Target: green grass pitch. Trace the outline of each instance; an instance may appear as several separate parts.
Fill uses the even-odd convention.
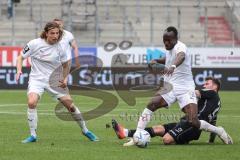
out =
[[[224,145],[217,136],[215,144],[206,144],[209,134],[204,133],[199,140],[193,142],[188,145],[175,145],[167,146],[163,145],[160,138],[152,138],[150,144],[145,150],[134,146],[126,148],[121,145],[127,140],[120,140],[116,138],[115,134],[111,128],[106,128],[106,124],[111,124],[111,119],[114,118],[128,128],[136,128],[137,114],[142,111],[150,98],[144,98],[138,99],[137,105],[133,107],[128,105],[120,99],[118,107],[111,112],[96,119],[91,120],[87,122],[88,128],[101,138],[99,142],[90,142],[82,135],[80,129],[75,122],[68,122],[60,120],[55,116],[54,109],[57,103],[47,94],[43,96],[38,106],[38,114],[39,118],[38,129],[38,142],[30,144],[21,144],[21,140],[25,138],[29,135],[28,126],[26,116],[26,91],[4,90],[0,90],[0,160],[42,160],[44,159],[51,160],[55,159],[60,160],[72,159],[91,160],[99,159],[110,160],[151,160],[155,159],[170,160],[178,159],[191,160],[213,159],[222,160],[236,160],[240,158],[239,150],[240,148],[239,137],[240,129],[240,109],[239,102],[240,92],[232,92],[222,91],[220,94],[222,101],[222,107],[218,119],[218,125],[224,126],[225,128],[232,137],[234,141],[234,145]],[[172,121],[182,115],[177,105],[173,105],[170,109],[162,109],[157,111],[154,118],[149,125]],[[102,101],[91,98],[80,96],[73,96],[75,102],[83,113],[96,107]]]

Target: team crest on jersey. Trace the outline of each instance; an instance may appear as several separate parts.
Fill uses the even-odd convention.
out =
[[[27,53],[30,49],[28,46],[29,45],[26,45],[23,50],[23,54]]]

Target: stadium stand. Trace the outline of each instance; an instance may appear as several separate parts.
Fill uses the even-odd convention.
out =
[[[239,44],[239,41],[237,37],[233,37],[235,36],[231,29],[229,24],[223,16],[218,16],[220,17],[208,17],[208,27],[207,25],[208,30],[208,34],[214,44],[224,45],[228,46],[232,44],[232,43]],[[201,22],[204,23],[205,23],[205,17],[200,17]],[[235,43],[234,41],[233,39],[235,39]]]
[[[20,3],[15,4],[15,8],[14,25],[12,18],[7,18],[7,1],[0,2],[0,16],[1,21],[0,32],[0,45],[23,45],[29,40],[38,36],[44,23],[56,17],[64,19],[66,28],[73,32],[80,45],[101,45],[111,41],[119,42],[125,39],[134,41],[134,45],[155,46],[162,46],[162,37],[163,31],[167,26],[172,25],[176,26],[180,32],[179,39],[191,46],[239,45],[239,34],[240,14],[238,10],[240,6],[238,2],[223,0],[133,0],[46,0],[21,0]],[[211,30],[213,25],[218,25],[217,30]],[[209,18],[205,22],[205,17]],[[234,6],[237,9],[233,10]]]

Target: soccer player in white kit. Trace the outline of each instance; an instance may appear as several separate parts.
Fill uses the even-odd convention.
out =
[[[79,53],[77,43],[72,33],[62,28],[64,27],[64,24],[62,20],[60,19],[55,18],[53,21],[59,24],[59,26],[63,29],[63,34],[61,41],[58,43],[60,43],[62,47],[65,51],[67,55],[67,60],[68,60],[70,65],[69,65],[71,68],[72,54],[72,50],[73,48],[74,56],[75,64],[77,68],[80,67],[79,57]]]
[[[230,136],[227,134],[223,128],[214,126],[210,124],[204,120],[199,120],[197,114],[198,114],[197,101],[195,90],[195,85],[192,74],[191,67],[191,58],[188,52],[186,45],[178,40],[178,33],[176,27],[168,27],[165,31],[163,36],[163,40],[165,48],[170,52],[166,53],[166,57],[154,60],[150,63],[160,63],[165,64],[166,67],[164,71],[164,81],[169,82],[174,87],[171,91],[165,94],[161,95],[158,93],[154,96],[142,113],[139,119],[136,132],[140,131],[145,129],[152,116],[153,112],[160,108],[166,107],[167,108],[177,101],[181,110],[186,114],[187,120],[192,126],[208,132],[216,133],[221,139],[224,143],[228,144],[232,143]]]
[[[30,41],[25,47],[22,53],[18,56],[17,61],[17,75],[16,80],[18,81],[20,76],[22,73],[22,61],[28,57],[32,58],[31,59],[31,72],[29,77],[28,90],[27,94],[28,96],[28,108],[27,112],[28,122],[30,130],[30,136],[23,140],[22,143],[37,142],[37,132],[36,134],[38,117],[37,114],[37,104],[41,96],[45,90],[54,97],[58,99],[68,110],[71,114],[73,118],[78,124],[82,128],[82,133],[92,141],[97,141],[98,137],[88,130],[79,110],[74,104],[72,99],[68,92],[67,84],[68,68],[67,58],[66,54],[59,43],[61,39],[62,35],[62,29],[57,23],[53,22],[48,22],[45,26],[40,38],[35,39]],[[51,77],[54,72],[59,78],[56,86],[52,87],[49,82]],[[61,67],[61,70],[56,70]]]

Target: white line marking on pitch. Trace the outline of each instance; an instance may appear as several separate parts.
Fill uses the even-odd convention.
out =
[[[26,115],[26,112],[12,112],[4,111],[0,111],[0,114],[16,115]],[[240,115],[219,115],[220,118],[240,118]],[[42,112],[38,113],[38,115],[49,116],[55,116],[55,113],[40,113]],[[108,114],[101,116],[102,117],[107,117],[122,116],[119,114]]]
[[[17,104],[13,103],[15,104],[9,104],[11,103],[7,104],[0,104],[0,107],[5,107],[18,106],[27,106],[27,103],[23,103]],[[41,105],[41,106],[44,105],[57,105],[57,103],[39,103],[38,106]],[[79,103],[79,105],[83,105],[96,104],[94,103],[88,103],[90,102],[86,103],[81,103],[83,102]]]
[[[21,103],[23,104],[0,104],[0,107],[5,107],[18,106],[27,106],[27,104],[25,103]],[[57,103],[40,103],[37,105],[50,105],[55,104]]]

